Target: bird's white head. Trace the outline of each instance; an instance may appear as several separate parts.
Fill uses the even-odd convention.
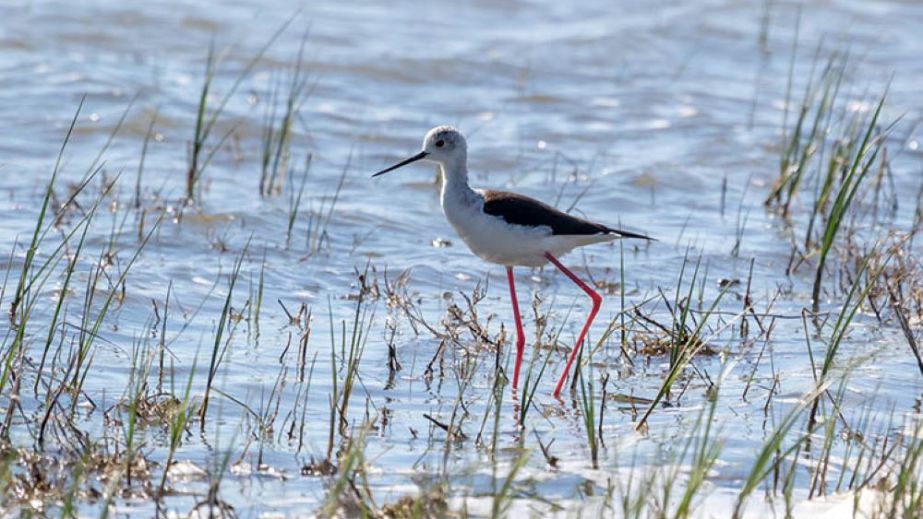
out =
[[[416,161],[424,160],[440,164],[444,170],[459,171],[464,171],[467,157],[467,145],[465,137],[454,127],[443,125],[431,129],[424,138],[421,151],[405,160],[372,175],[374,177],[384,174]]]
[[[466,157],[467,153],[467,145],[465,137],[454,127],[444,125],[433,128],[429,131],[424,138],[422,146],[422,151],[427,153],[426,159],[437,163],[444,164],[457,161]]]

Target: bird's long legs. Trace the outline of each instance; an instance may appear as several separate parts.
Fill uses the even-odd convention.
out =
[[[513,375],[512,386],[514,390],[517,388],[519,373],[523,355],[525,340],[518,303],[515,287],[514,278],[512,267],[507,267],[507,274],[511,301],[514,315],[516,330],[516,355]]]
[[[553,396],[558,397],[571,369],[573,363],[581,347],[587,333],[601,305],[602,297],[562,264],[552,255],[546,252],[545,257],[552,263],[572,281],[580,287],[592,300],[592,306],[584,325],[579,334],[576,343],[571,352],[567,360],[566,365],[554,389]]]

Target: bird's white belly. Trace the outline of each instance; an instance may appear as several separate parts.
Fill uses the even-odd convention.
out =
[[[531,227],[509,224],[500,217],[485,214],[480,203],[469,204],[455,203],[446,203],[443,207],[447,220],[472,252],[484,260],[508,266],[540,266],[547,263],[546,252],[556,256],[563,255],[578,246],[601,241],[600,237],[586,236],[553,236],[550,227]]]

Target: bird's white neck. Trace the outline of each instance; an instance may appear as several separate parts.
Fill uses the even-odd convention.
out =
[[[473,204],[476,199],[476,194],[470,187],[468,183],[468,175],[467,166],[465,158],[460,158],[440,164],[443,181],[441,193],[441,201],[444,209],[448,200],[469,204]]]

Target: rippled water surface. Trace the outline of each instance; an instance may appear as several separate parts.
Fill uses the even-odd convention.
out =
[[[77,201],[89,205],[105,183],[119,178],[88,233],[60,328],[63,352],[81,328],[86,283],[104,251],[108,271],[97,292],[106,294],[162,211],[166,216],[131,269],[93,344],[92,366],[78,401],[77,423],[96,438],[118,432],[102,418],[126,394],[133,351],[167,337],[166,368],[183,386],[195,362],[192,393],[200,400],[235,261],[244,255],[230,310],[204,434],[195,420],[175,458],[209,470],[229,454],[219,496],[245,518],[272,512],[309,515],[322,508],[334,478],[303,475],[302,468],[327,454],[331,394],[342,387],[358,298],[363,351],[348,411],[347,436],[364,436],[365,479],[378,506],[421,493],[447,476],[449,508],[489,516],[492,497],[523,451],[532,452],[516,478],[514,510],[527,514],[598,506],[612,481],[636,468],[678,463],[663,448],[684,441],[705,406],[707,385],[722,380],[714,418],[724,444],[703,496],[702,516],[725,516],[767,433],[796,399],[814,386],[801,309],[809,307],[813,266],[786,275],[796,231],[762,203],[777,174],[793,41],[800,18],[790,97],[798,104],[808,78],[832,51],[850,53],[847,96],[872,99],[891,81],[883,121],[904,116],[893,137],[890,188],[898,205],[889,225],[909,229],[920,192],[922,155],[918,144],[923,76],[923,4],[897,1],[767,2],[715,1],[687,2],[309,2],[296,13],[291,2],[98,2],[4,2],[0,10],[0,248],[8,275],[2,302],[6,314],[57,154],[74,113],[85,96],[54,192],[63,199],[90,167],[102,167]],[[684,262],[684,292],[701,257],[693,298],[705,311],[720,292],[719,280],[736,280],[707,328],[716,355],[700,356],[640,433],[634,427],[666,375],[669,357],[638,352],[641,324],[625,358],[617,330],[595,351],[591,370],[598,405],[603,377],[608,375],[600,469],[591,469],[578,391],[558,403],[549,393],[588,306],[581,292],[553,269],[516,269],[528,340],[526,363],[535,351],[551,357],[522,430],[512,416],[520,410],[505,387],[493,451],[495,359],[506,366],[512,320],[503,267],[485,264],[468,252],[441,215],[435,171],[419,164],[371,181],[369,174],[415,152],[428,128],[447,122],[468,136],[472,184],[519,191],[599,221],[649,233],[657,243],[624,243],[624,306],[644,303],[656,320],[667,322]],[[843,359],[862,359],[843,391],[849,414],[871,406],[895,411],[894,429],[919,408],[923,381],[898,326],[881,326],[869,308],[857,315]],[[292,126],[290,173],[275,196],[259,196],[262,138],[274,91],[285,89],[305,34],[304,60],[309,92]],[[208,151],[228,132],[201,177],[195,206],[181,203],[209,46],[221,57],[210,95],[214,107],[275,31],[292,20],[244,79],[216,123]],[[565,262],[606,290],[602,310],[590,335],[596,342],[622,310],[619,244],[605,244],[572,253]],[[62,281],[62,264],[40,291],[25,342],[30,367],[38,363]],[[748,283],[757,311],[777,315],[771,341],[742,340],[738,318]],[[192,476],[175,480],[165,508],[184,514],[205,499],[209,482]],[[47,403],[31,396],[16,415],[13,442],[31,446],[32,424]],[[152,501],[124,496],[115,500],[114,515],[151,514]],[[150,459],[163,463],[167,439],[156,425],[143,433]],[[311,385],[299,381],[299,342],[305,331],[301,305],[312,315],[305,357]],[[848,281],[835,274],[821,309],[838,312]],[[289,217],[308,153],[313,159],[289,239]],[[146,152],[137,210],[134,188],[148,125],[157,116]],[[83,206],[49,234],[50,245],[79,220]],[[547,328],[536,351],[533,296]],[[437,424],[458,423],[464,436],[449,441]],[[81,511],[94,516],[105,506],[99,499],[81,501]],[[465,299],[483,289],[475,308],[478,337]],[[809,196],[795,202],[795,220],[811,208]],[[389,343],[403,369],[389,375]],[[257,432],[265,413],[277,415],[270,431]],[[341,371],[332,387],[331,341]],[[561,461],[549,470],[539,442]],[[412,304],[411,319],[389,287]],[[822,351],[830,326],[812,342]],[[304,424],[302,445],[289,432]],[[0,331],[8,337],[14,332],[5,316]],[[124,112],[124,125],[105,147]],[[458,398],[468,368],[475,371]]]

